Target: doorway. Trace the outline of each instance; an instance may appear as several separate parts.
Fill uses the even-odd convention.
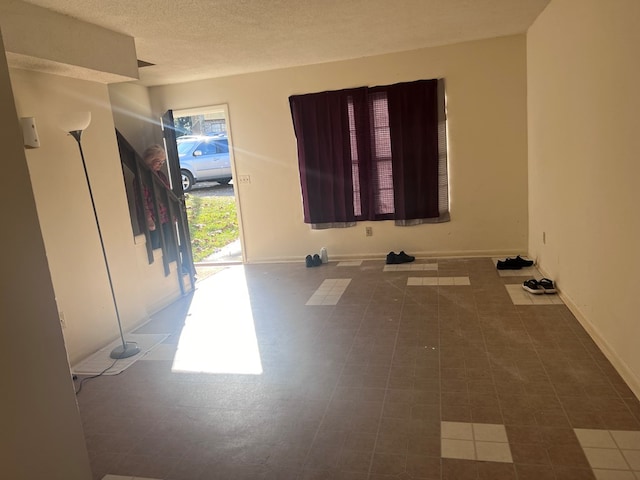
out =
[[[244,259],[239,210],[239,201],[234,180],[234,160],[227,104],[173,111],[177,147],[191,239],[194,263],[202,265],[243,263]]]

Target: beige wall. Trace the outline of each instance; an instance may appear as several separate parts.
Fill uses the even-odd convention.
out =
[[[640,319],[640,297],[637,292],[640,261],[636,253],[640,236],[640,216],[637,212],[640,196],[637,182],[640,177],[638,119],[640,108],[640,65],[638,59],[640,4],[637,0],[553,0],[529,30],[527,40],[529,151],[529,250],[547,274],[556,280],[565,300],[609,356],[636,393],[640,396]]]
[[[141,156],[146,147],[154,143],[160,143],[162,139],[161,135],[160,118],[154,118],[151,108],[148,88],[130,83],[110,84],[108,88],[115,126]]]
[[[383,258],[387,252],[404,250],[417,255],[500,255],[508,253],[525,253],[527,242],[526,60],[525,39],[522,35],[333,63],[244,75],[150,89],[152,105],[157,114],[167,109],[179,109],[222,104],[228,104],[235,156],[235,174],[251,176],[251,183],[236,186],[239,192],[247,261],[301,260],[307,255],[327,246],[330,258],[363,257]],[[451,223],[396,228],[392,222],[362,222],[356,228],[313,231],[303,223],[301,197],[295,140],[288,103],[289,95],[367,85],[378,85],[444,76],[447,85],[450,151]],[[365,237],[366,225],[373,226],[373,237]]]
[[[6,180],[0,192],[0,213],[3,223],[0,253],[0,261],[3,273],[0,277],[0,357],[3,365],[2,392],[0,403],[0,476],[18,480],[49,479],[91,479],[91,473],[62,334],[58,320],[53,288],[31,185],[4,53],[0,53],[0,141],[3,150],[2,157]],[[0,37],[0,52],[4,51]]]
[[[57,117],[66,112],[90,110],[93,119],[81,138],[104,239],[124,330],[128,330],[148,318],[144,282],[136,266],[138,258],[132,232],[107,87],[98,83],[21,70],[10,70],[19,117],[35,116],[42,148],[26,150],[26,155],[59,311],[63,313],[66,326],[64,333],[71,363],[75,363],[118,337],[118,328],[95,222],[77,143],[57,126]]]

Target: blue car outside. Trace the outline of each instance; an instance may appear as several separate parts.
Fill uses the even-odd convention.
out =
[[[180,164],[183,190],[188,192],[197,182],[210,181],[215,181],[222,184],[227,184],[232,178],[228,142],[226,137],[215,137],[203,136],[194,138],[178,139],[177,145]]]

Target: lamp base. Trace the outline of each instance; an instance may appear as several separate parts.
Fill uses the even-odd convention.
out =
[[[128,358],[137,354],[140,352],[140,349],[136,343],[126,342],[125,345],[121,345],[113,349],[110,354],[110,358],[115,359],[119,359]]]

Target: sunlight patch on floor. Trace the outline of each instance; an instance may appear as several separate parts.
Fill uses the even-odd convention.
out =
[[[192,301],[191,306],[180,337],[172,368],[173,372],[186,372],[228,374],[262,374],[262,368],[249,295],[243,266],[234,266],[225,269],[199,284]]]

